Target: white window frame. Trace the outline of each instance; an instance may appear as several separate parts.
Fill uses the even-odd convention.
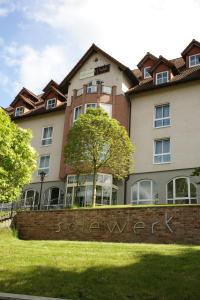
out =
[[[173,201],[173,204],[176,204],[176,201],[179,200],[189,200],[189,204],[191,204],[191,200],[194,199],[196,199],[197,201],[196,203],[198,203],[198,198],[197,189],[197,185],[191,181],[190,177],[184,176],[179,176],[181,177],[176,177],[168,181],[166,185],[166,204],[169,204],[168,201]],[[188,197],[176,197],[176,180],[179,179],[185,179],[187,180],[188,188]],[[173,198],[168,198],[168,185],[172,180],[173,182]],[[195,186],[196,190],[196,197],[191,197],[191,189],[190,185],[191,183]]]
[[[93,85],[93,83],[91,80],[89,83],[88,81],[87,88],[87,94],[97,93],[97,85]]]
[[[48,176],[50,172],[50,154],[42,154],[41,156],[40,154],[38,165],[38,170],[37,175],[40,176],[40,173],[43,172],[47,173],[46,174],[46,176]],[[47,157],[48,155],[49,159],[49,166],[45,168],[41,168],[40,167],[41,158],[43,157]],[[45,170],[46,168],[48,171],[49,172],[45,172]]]
[[[164,84],[165,83],[169,82],[169,71],[161,71],[163,72],[156,73],[156,85]],[[158,78],[157,78],[159,74],[165,74],[163,73],[167,73],[167,81],[166,82],[158,83]]]
[[[191,64],[191,58],[193,57],[200,56],[200,53],[199,53],[189,56],[189,68],[193,67],[198,66],[200,65],[200,63],[199,63],[192,65]]]
[[[153,198],[153,180],[149,179],[143,179],[141,180],[140,180],[134,183],[131,187],[131,204],[135,205],[134,201],[135,203],[136,201],[136,205],[140,205],[143,202],[147,202],[148,200],[149,204],[153,204],[154,199]],[[141,182],[145,182],[147,181],[151,183],[150,185],[151,191],[151,198],[147,199],[140,199],[139,194],[140,196],[140,184]],[[133,199],[133,189],[134,185],[137,185],[137,200],[135,201]]]
[[[154,113],[153,126],[155,129],[169,127],[171,126],[171,107],[170,103],[164,103],[162,104],[154,105]],[[159,107],[166,106],[168,105],[169,107],[169,117],[156,118],[156,108]],[[161,120],[162,120],[162,121],[166,119],[169,119],[170,120],[170,124],[168,125],[155,126],[155,122]]]
[[[110,174],[102,173],[98,173],[97,176],[97,181],[96,183],[97,185],[102,187],[101,196],[101,203],[95,205],[105,205],[105,203],[103,203],[103,188],[105,187],[109,187],[111,188],[111,192],[109,201],[109,205],[111,205],[112,201],[112,190],[113,188],[117,190],[118,190],[118,188],[117,186],[113,184],[113,176]],[[66,185],[65,206],[66,205],[67,189],[69,188],[73,188],[72,191],[72,201],[71,205],[73,205],[75,198],[75,189],[77,186],[80,187],[88,187],[88,186],[92,187],[93,182],[87,181],[87,180],[82,183],[79,185],[77,185],[77,181],[75,180],[77,175],[73,174],[71,174],[67,176]],[[87,190],[86,188],[84,192],[85,194],[85,201],[84,205],[92,204],[91,203],[87,203],[86,194],[87,194]],[[105,176],[109,176],[111,180],[111,183],[106,183],[105,180]],[[68,182],[69,177],[74,177],[74,179],[75,181],[71,183]],[[98,175],[101,175],[103,180],[102,181],[98,181]],[[84,176],[85,175],[83,174],[80,175]],[[88,174],[84,174],[86,175],[90,175]],[[117,200],[118,202],[118,199]]]
[[[42,128],[42,132],[41,143],[42,147],[48,146],[52,144],[53,142],[53,133],[54,129],[53,131],[53,126],[49,125],[50,126],[45,126]],[[52,134],[51,138],[45,138],[44,137],[44,130],[47,128],[52,128]],[[43,145],[42,142],[45,140],[50,140],[51,139],[51,142],[48,144]]]
[[[65,202],[65,194],[63,190],[58,187],[54,186],[51,186],[53,187],[49,187],[44,193],[43,198],[43,206],[48,208],[49,206],[56,207],[63,206],[64,208]],[[50,201],[52,189],[54,189],[55,188],[59,190],[58,203],[59,204],[51,204]],[[44,203],[45,197],[44,199],[45,195],[46,192],[48,192],[48,195],[47,204]],[[60,203],[61,198],[61,194],[63,193],[63,203]]]
[[[77,108],[81,108],[82,111],[82,105],[80,105],[75,107],[74,106],[73,113],[73,124],[78,118],[75,120],[75,112]],[[83,113],[81,112],[79,116]]]
[[[48,99],[47,102],[46,109],[49,110],[54,109],[56,106],[56,101],[57,103],[56,98],[51,98],[53,99]],[[54,106],[53,107],[49,107],[49,103],[50,101],[54,101]]]
[[[145,72],[149,72],[146,70],[151,68],[151,66],[148,66],[143,68],[145,69],[143,70],[144,74],[144,79],[151,78],[151,75],[150,74],[146,76],[145,73]]]
[[[33,207],[35,207],[36,206],[35,203],[36,193],[38,193],[38,204],[37,205],[39,204],[39,194],[37,190],[29,189],[28,189],[24,191],[25,195],[23,199],[22,199],[24,202],[23,206],[28,208]],[[28,205],[26,204],[27,200],[27,194],[29,191],[33,191],[34,192],[33,201],[33,205]]]
[[[86,106],[91,105],[95,105],[95,108],[97,108],[97,103],[86,103],[84,106],[84,113],[86,113],[88,107]]]
[[[153,144],[153,164],[158,165],[163,164],[167,164],[171,163],[171,138],[165,137],[167,138],[162,138],[154,139]],[[155,154],[156,146],[155,147],[156,141],[163,141],[165,140],[169,140],[170,144],[170,152],[166,153],[168,152],[160,154]],[[160,156],[162,155],[170,155],[170,161],[166,162],[155,162],[155,158],[156,156]],[[162,147],[163,149],[163,144]]]
[[[20,106],[16,108],[15,111],[15,115],[16,117],[19,116],[23,115],[24,113],[24,106]],[[23,111],[21,111],[22,109]]]

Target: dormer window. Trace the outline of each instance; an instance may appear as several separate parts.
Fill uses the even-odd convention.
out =
[[[157,85],[167,83],[169,80],[169,72],[167,71],[162,72],[156,73],[156,83]]]
[[[51,109],[55,108],[56,106],[56,99],[54,98],[55,99],[51,99],[47,100],[47,104],[46,109],[50,110]]]
[[[149,67],[145,67],[144,70],[144,79],[152,77],[151,76],[149,72],[150,68],[151,69],[150,65]]]
[[[189,67],[192,67],[200,65],[200,53],[197,53],[199,54],[189,56]]]
[[[24,108],[22,105],[21,107],[17,107],[15,110],[15,116],[20,116],[24,114]]]

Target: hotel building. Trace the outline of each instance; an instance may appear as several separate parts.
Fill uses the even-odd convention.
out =
[[[84,113],[88,107],[101,107],[107,111],[110,117],[117,119],[127,130],[136,149],[134,156],[135,164],[135,172],[123,181],[116,181],[111,174],[105,174],[99,173],[97,179],[97,205],[124,204],[154,204],[159,203],[168,204],[191,204],[200,202],[200,187],[196,184],[197,178],[191,176],[193,169],[200,165],[200,44],[197,40],[193,40],[182,52],[181,57],[169,60],[162,56],[156,57],[148,52],[141,60],[133,71],[93,44],[60,84],[51,80],[40,95],[35,95],[24,87],[6,110],[13,121],[23,128],[30,128],[33,134],[32,145],[38,153],[38,168],[33,175],[32,183],[24,188],[22,196],[25,206],[37,206],[40,192],[40,172],[44,171],[46,175],[42,195],[42,208],[62,207],[64,205],[70,205],[76,202],[86,205],[91,203],[92,195],[92,178],[90,174],[80,176],[77,183],[77,177],[64,162],[63,149],[67,139],[67,134],[70,128],[79,116]]]

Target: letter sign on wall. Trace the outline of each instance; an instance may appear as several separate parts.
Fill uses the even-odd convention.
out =
[[[110,70],[110,64],[106,64],[108,65],[104,65],[96,68],[95,69],[94,75],[97,75],[111,71]]]

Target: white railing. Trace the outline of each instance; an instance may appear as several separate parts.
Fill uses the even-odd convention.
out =
[[[82,95],[83,93],[83,88],[81,88],[77,90],[77,97]]]
[[[108,86],[102,86],[102,93],[111,94],[112,92],[112,88]]]
[[[87,87],[87,92],[88,94],[92,93],[96,93],[97,91],[97,86],[96,85],[92,85]]]

